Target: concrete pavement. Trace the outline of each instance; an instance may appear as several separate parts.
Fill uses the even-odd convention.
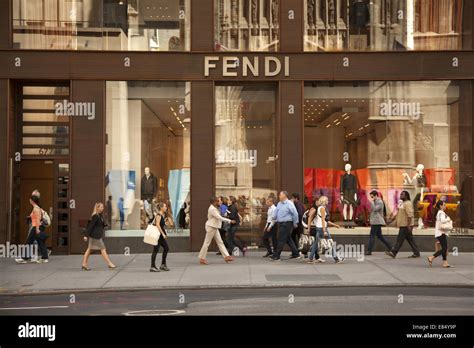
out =
[[[232,264],[225,264],[222,258],[210,252],[208,258],[210,265],[204,266],[198,264],[197,253],[170,253],[167,258],[171,272],[149,273],[150,254],[112,255],[111,258],[118,268],[114,270],[109,270],[99,255],[91,256],[90,263],[91,271],[81,271],[81,255],[56,256],[52,255],[48,264],[16,264],[12,258],[0,259],[0,294],[18,294],[52,292],[124,290],[141,289],[189,289],[231,287],[242,287],[247,288],[260,287],[355,286],[438,286],[474,287],[474,253],[460,253],[456,256],[449,255],[448,260],[455,268],[445,269],[441,268],[441,258],[435,260],[433,267],[429,268],[426,258],[430,253],[422,253],[421,258],[413,259],[407,258],[411,253],[401,252],[395,260],[382,253],[375,253],[362,259],[348,258],[345,263],[336,265],[331,258],[326,258],[326,263],[311,265],[301,260],[288,260],[288,252],[282,253],[282,262],[272,262],[262,257],[263,252],[253,251],[247,253],[247,257],[238,257]],[[162,257],[159,253],[157,261]]]

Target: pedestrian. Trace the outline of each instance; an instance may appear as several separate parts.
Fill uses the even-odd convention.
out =
[[[209,263],[206,259],[208,248],[212,240],[215,239],[217,245],[226,263],[234,260],[232,256],[229,256],[228,252],[223,242],[218,230],[222,226],[222,222],[225,222],[234,224],[237,222],[224,217],[220,214],[219,208],[222,203],[221,198],[213,196],[210,199],[210,205],[208,209],[208,213],[207,220],[205,224],[206,234],[204,242],[199,254],[199,258],[200,264],[206,265]]]
[[[420,257],[420,252],[418,247],[415,241],[413,236],[414,214],[413,204],[410,200],[410,194],[406,191],[402,191],[400,195],[400,201],[398,205],[398,211],[395,215],[391,214],[389,221],[392,222],[396,219],[396,226],[399,227],[399,232],[397,238],[396,244],[388,254],[393,258],[395,258],[399,250],[403,244],[406,238],[413,252],[410,258],[416,258]]]
[[[123,230],[124,228],[125,216],[125,212],[124,201],[123,197],[120,197],[119,199],[118,206],[119,214],[120,230]]]
[[[230,227],[230,224],[226,222],[222,222],[221,226],[219,229],[219,233],[224,244],[227,250],[229,250],[229,246],[227,240],[227,233]],[[221,204],[219,207],[219,209],[221,216],[227,218],[229,213],[228,208],[228,200],[225,196],[220,196]],[[221,251],[217,251],[216,255],[221,255]]]
[[[84,239],[85,242],[88,242],[88,247],[84,254],[82,264],[82,271],[89,271],[88,264],[88,260],[92,250],[100,250],[102,256],[105,261],[110,269],[115,269],[116,267],[111,261],[107,253],[105,245],[103,241],[104,229],[108,226],[105,220],[103,215],[104,207],[103,203],[99,202],[94,205],[94,208],[89,221],[86,228]]]
[[[48,250],[45,242],[47,237],[45,233],[45,226],[43,220],[45,214],[46,214],[40,205],[39,198],[39,193],[36,189],[32,194],[29,201],[32,207],[32,210],[29,216],[28,221],[28,231],[27,238],[26,242],[27,248],[25,248],[26,254],[21,258],[15,259],[15,262],[23,264],[26,263],[31,262],[33,247],[34,243],[37,242],[39,250],[41,254],[41,259],[36,260],[37,263],[48,263],[49,259]]]
[[[297,193],[292,193],[291,198],[292,202],[293,202],[298,213],[298,226],[292,230],[292,237],[294,242],[298,247],[301,234],[302,236],[303,231],[302,218],[305,211],[305,206],[301,203],[299,194]]]
[[[229,229],[227,233],[227,241],[229,253],[232,254],[236,253],[236,248],[241,251],[244,257],[246,252],[246,247],[241,243],[235,239],[236,232],[241,220],[238,212],[237,201],[234,196],[230,196],[228,203],[228,218],[236,222],[234,224],[230,224]]]
[[[447,259],[448,249],[447,237],[446,233],[447,233],[452,229],[453,225],[451,218],[445,213],[446,205],[445,201],[439,200],[435,206],[437,210],[435,228],[435,237],[441,246],[441,250],[437,250],[432,256],[428,257],[428,261],[431,268],[434,259],[440,255],[442,255],[444,268],[452,268],[452,266],[448,263]]]
[[[382,226],[386,225],[385,221],[384,210],[384,203],[376,190],[372,190],[369,195],[370,199],[370,204],[371,208],[369,221],[371,226],[370,230],[370,234],[368,248],[366,255],[372,255],[372,253],[376,237],[384,244],[387,250],[388,254],[392,248],[389,242],[385,238],[382,234]]]
[[[312,205],[317,208],[315,213],[313,212],[308,219],[308,226],[312,226],[314,218],[316,220],[315,225],[316,235],[315,240],[311,248],[308,263],[312,264],[318,262],[326,262],[320,256],[318,252],[319,245],[319,241],[324,238],[330,240],[331,236],[328,229],[328,224],[340,229],[340,226],[334,223],[329,220],[329,214],[328,205],[329,201],[327,196],[321,196],[316,204]],[[334,245],[331,249],[332,256],[336,264],[341,263],[345,261],[345,257],[338,257]]]
[[[167,241],[168,237],[166,232],[165,223],[166,214],[167,210],[167,205],[162,202],[158,204],[158,212],[155,216],[153,223],[159,229],[160,235],[158,242],[158,244],[154,246],[151,258],[151,265],[150,272],[170,271],[170,270],[167,266],[166,259],[167,261],[167,255],[169,251],[169,247]],[[159,251],[160,245],[163,249],[161,267],[160,265],[159,270],[156,266],[156,258]]]
[[[272,256],[277,247],[277,224],[272,220],[273,213],[276,208],[275,201],[274,197],[267,197],[266,204],[268,208],[267,213],[267,219],[263,234],[263,243],[267,250],[267,253],[262,257],[267,257]],[[273,241],[270,246],[270,240]]]
[[[280,200],[277,206],[272,213],[272,218],[278,225],[278,242],[277,247],[270,259],[274,261],[280,261],[280,256],[285,244],[289,245],[292,252],[290,259],[297,259],[301,258],[300,254],[291,236],[292,229],[298,227],[298,213],[295,206],[292,201],[288,199],[288,191],[281,191],[279,195]]]

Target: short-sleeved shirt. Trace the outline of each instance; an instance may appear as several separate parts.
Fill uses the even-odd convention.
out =
[[[414,214],[413,205],[411,201],[407,200],[402,203],[401,207],[399,207],[398,212],[396,218],[396,223],[397,227],[409,227],[408,222],[409,218],[411,218],[411,222],[413,223]]]

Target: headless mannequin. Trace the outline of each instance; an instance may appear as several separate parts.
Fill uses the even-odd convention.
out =
[[[415,186],[416,194],[414,201],[414,208],[417,212],[417,204],[419,200],[423,199],[424,190],[427,184],[426,179],[424,172],[424,165],[418,164],[416,168],[416,172],[412,178],[406,173],[402,174],[404,178],[404,184],[409,184]],[[418,229],[423,229],[424,225],[422,217],[418,217]]]
[[[355,177],[351,172],[351,165],[346,163],[345,168],[345,174],[341,176],[341,185],[340,189],[341,197],[341,201],[343,205],[343,215],[345,228],[353,228],[353,226],[348,224],[349,221],[352,222],[354,210],[354,206],[356,205],[357,197],[357,181]]]

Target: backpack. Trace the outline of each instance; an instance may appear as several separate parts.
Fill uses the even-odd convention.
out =
[[[51,224],[51,219],[49,215],[42,209],[41,210],[41,225],[45,227],[49,227]]]

